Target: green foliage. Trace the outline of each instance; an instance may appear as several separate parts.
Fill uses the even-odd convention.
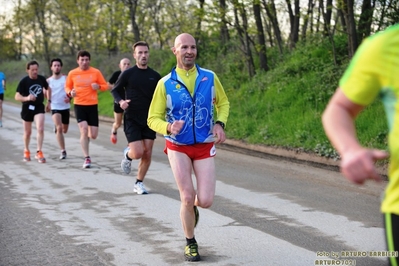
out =
[[[1,37],[2,35],[3,37],[3,32],[4,31],[0,30],[0,46],[2,48],[2,52],[0,54],[0,59],[1,61],[6,60],[12,60],[17,58],[17,56],[16,52],[13,48],[13,46],[16,44],[10,39]]]
[[[249,80],[248,71],[244,63],[245,59],[243,54],[239,51],[240,43],[234,38],[222,48],[220,46],[220,36],[219,35],[203,36],[198,48],[199,53],[197,63],[201,66],[212,70],[217,73],[225,88],[233,88],[237,89],[244,83]]]
[[[170,49],[164,50],[154,49],[150,48],[150,54],[149,65],[163,75],[167,74],[176,63],[175,57]],[[168,65],[167,67],[165,66]]]
[[[320,156],[334,159],[335,160],[341,159],[338,153],[336,151],[331,145],[329,141],[324,141],[321,143],[316,144],[316,146],[313,151]]]
[[[322,156],[338,159],[338,155],[327,140],[321,124],[321,115],[326,105],[334,92],[345,69],[347,64],[336,66],[333,63],[330,44],[327,40],[320,40],[297,44],[297,49],[288,55],[270,71],[257,73],[251,80],[242,84],[237,90],[227,89],[231,107],[231,111],[227,128],[228,137],[243,140],[249,143],[300,149],[314,152]],[[365,110],[359,117],[356,123],[361,143],[370,147],[386,148],[386,121],[380,118],[385,116],[381,103],[377,102]],[[347,62],[343,54],[337,54],[340,61]],[[336,49],[345,53],[345,50]],[[338,42],[343,40],[338,37]],[[340,44],[336,47],[341,48]]]

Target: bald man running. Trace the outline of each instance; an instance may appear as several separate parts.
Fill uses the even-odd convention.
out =
[[[159,133],[164,135],[166,142],[166,152],[179,190],[181,202],[180,216],[186,241],[184,255],[186,261],[199,261],[200,257],[194,231],[199,219],[198,207],[209,208],[213,203],[215,192],[216,179],[214,157],[216,153],[215,145],[224,142],[226,138],[224,127],[229,115],[229,102],[222,85],[214,72],[200,67],[195,62],[197,55],[197,46],[194,37],[186,32],[176,37],[172,52],[176,57],[177,65],[172,71],[158,82],[150,107],[148,117],[148,124],[150,128]],[[196,178],[191,178],[193,172]],[[194,187],[193,180],[197,181]]]
[[[120,107],[118,103],[114,101],[114,122],[112,126],[111,135],[110,139],[113,144],[117,144],[117,131],[121,125],[122,123],[122,119],[124,110]],[[114,72],[110,78],[108,82],[109,88],[111,90],[118,79],[121,73],[131,67],[131,62],[128,58],[124,58],[120,60],[119,66],[120,70]]]

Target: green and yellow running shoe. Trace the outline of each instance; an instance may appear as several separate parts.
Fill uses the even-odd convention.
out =
[[[198,252],[198,244],[196,243],[190,243],[192,244],[186,245],[185,250],[185,255],[184,253],[185,259],[186,261],[190,261],[192,262],[196,261],[200,261],[200,256]]]

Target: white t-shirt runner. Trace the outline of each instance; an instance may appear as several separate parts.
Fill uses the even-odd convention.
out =
[[[65,103],[65,97],[67,97],[64,87],[65,87],[66,77],[67,76],[63,75],[60,78],[56,79],[53,77],[48,78],[47,81],[51,90],[52,94],[51,99],[51,109],[54,110],[65,110],[70,108],[70,103]]]

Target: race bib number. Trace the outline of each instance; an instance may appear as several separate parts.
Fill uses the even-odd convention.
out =
[[[28,109],[29,107],[29,110],[35,110],[35,106],[33,105],[29,105]]]

